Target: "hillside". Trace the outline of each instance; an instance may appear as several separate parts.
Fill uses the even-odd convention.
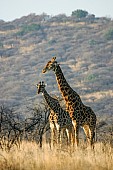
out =
[[[57,57],[57,60],[60,64],[64,74],[67,80],[70,85],[81,97],[83,103],[90,106],[101,120],[107,122],[107,124],[111,124],[113,121],[113,61],[113,40],[106,37],[109,30],[113,28],[113,21],[109,19],[105,18],[95,18],[94,20],[86,19],[77,20],[73,17],[68,17],[64,15],[60,15],[52,17],[45,14],[41,15],[30,14],[19,19],[9,22],[0,21],[0,103],[8,106],[9,107],[14,107],[16,111],[23,115],[28,113],[27,107],[33,107],[43,99],[42,95],[37,95],[37,90],[35,86],[40,80],[44,80],[47,85],[47,91],[53,95],[61,96],[59,91],[57,87],[56,80],[54,74],[51,72],[43,75],[41,72],[48,60],[55,56]]]

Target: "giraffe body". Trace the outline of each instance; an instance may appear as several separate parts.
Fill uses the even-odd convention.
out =
[[[70,86],[67,82],[64,76],[60,66],[55,59],[57,58],[52,58],[52,60],[47,63],[43,70],[43,74],[44,73],[50,70],[53,70],[55,74],[59,89],[64,99],[66,104],[66,108],[69,113],[72,120],[75,132],[76,145],[78,145],[79,139],[78,140],[79,131],[79,127],[82,126],[86,135],[87,139],[87,140],[91,145],[91,147],[94,143],[94,140],[96,124],[96,116],[92,109],[89,107],[83,104],[80,97]]]
[[[37,84],[38,92],[38,93],[42,92],[45,99],[48,105],[51,110],[49,117],[50,126],[51,130],[51,137],[52,145],[53,147],[53,143],[55,134],[55,128],[57,132],[56,136],[57,140],[57,144],[60,144],[61,142],[61,131],[65,132],[64,131],[66,130],[67,131],[68,143],[70,145],[72,141],[74,146],[74,141],[73,126],[72,121],[68,112],[62,109],[62,107],[60,105],[58,100],[50,96],[45,89],[45,85],[44,82]]]

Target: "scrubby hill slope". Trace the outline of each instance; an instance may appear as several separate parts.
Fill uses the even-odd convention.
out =
[[[106,18],[96,18],[92,21],[87,20],[89,19],[77,21],[74,17],[68,17],[64,15],[60,15],[53,17],[46,15],[39,15],[31,14],[31,15],[17,19],[11,22],[0,21],[0,91],[0,104],[6,104],[11,107],[15,106],[16,111],[22,113],[27,113],[27,106],[34,106],[42,100],[42,96],[36,94],[36,90],[35,84],[41,80],[44,80],[47,84],[47,90],[52,94],[60,96],[59,90],[58,90],[54,74],[51,72],[44,75],[40,72],[48,60],[55,56],[57,57],[57,61],[60,63],[65,76],[68,82],[71,86],[81,97],[84,104],[91,106],[97,115],[99,117],[111,124],[113,120],[113,50],[113,40],[107,37],[109,32],[113,27],[113,21]]]

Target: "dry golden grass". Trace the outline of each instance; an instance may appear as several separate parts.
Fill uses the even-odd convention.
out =
[[[112,170],[113,168],[113,148],[111,148],[109,144],[104,145],[103,143],[99,143],[95,144],[95,150],[91,152],[91,149],[80,149],[80,148],[75,151],[70,155],[69,152],[63,151],[55,151],[57,150],[51,151],[50,148],[45,144],[43,148],[41,150],[35,142],[22,142],[20,149],[14,148],[9,152],[4,151],[0,150],[0,169],[3,170],[65,170],[63,169],[72,170],[99,170]]]

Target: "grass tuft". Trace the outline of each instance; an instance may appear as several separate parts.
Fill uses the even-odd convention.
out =
[[[59,150],[61,151],[55,150],[51,151],[49,147],[46,143],[42,149],[41,150],[35,142],[25,142],[25,141],[21,143],[20,149],[14,148],[8,152],[1,150],[0,151],[0,164],[1,170],[54,170],[69,170],[88,170],[111,170],[113,167],[113,148],[108,144],[104,145],[103,143],[97,143],[95,144],[95,148],[96,149],[92,150],[90,148],[84,149],[80,147],[77,150],[70,154],[70,153],[65,151]]]

